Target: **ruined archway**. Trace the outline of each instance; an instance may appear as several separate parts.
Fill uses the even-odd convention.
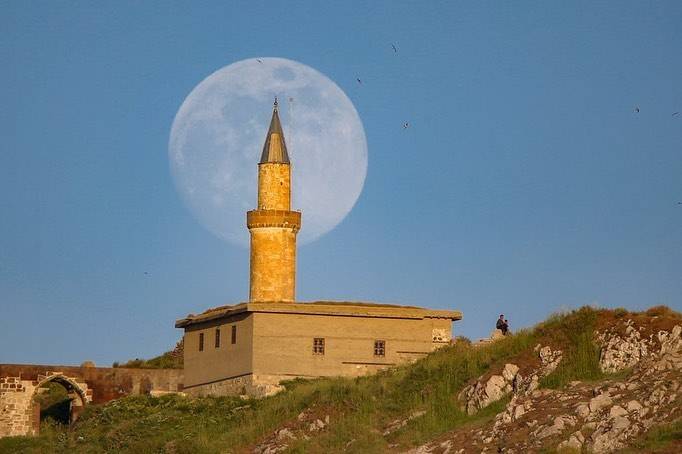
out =
[[[87,383],[80,381],[75,378],[67,376],[59,372],[49,372],[45,375],[39,375],[37,380],[34,384],[31,400],[31,420],[32,430],[35,435],[39,434],[41,419],[41,406],[38,398],[45,387],[51,384],[58,384],[66,390],[66,395],[68,399],[66,412],[68,412],[66,423],[70,424],[75,422],[84,409],[86,404],[90,403],[92,400],[91,396],[92,392],[88,387]]]

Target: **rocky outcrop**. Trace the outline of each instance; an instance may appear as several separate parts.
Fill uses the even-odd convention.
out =
[[[511,363],[506,364],[500,374],[481,379],[466,388],[458,395],[458,399],[463,403],[463,407],[467,414],[471,415],[508,395],[509,393],[520,394],[531,392],[539,387],[539,379],[555,370],[562,358],[562,352],[558,350],[553,351],[549,346],[541,347],[537,345],[535,349],[541,364],[538,368],[531,370],[527,377],[521,375],[519,367]]]
[[[464,390],[460,396],[468,412],[482,408],[510,392],[513,396],[504,411],[495,416],[493,423],[477,429],[461,429],[410,451],[415,453],[496,452],[515,453],[536,452],[542,449],[562,451],[609,453],[626,447],[652,427],[682,417],[682,327],[678,326],[649,336],[641,335],[644,331],[628,320],[622,325],[595,335],[601,349],[600,365],[605,372],[633,369],[624,380],[606,379],[596,386],[576,381],[561,390],[537,389],[536,380],[521,377],[517,367],[507,364],[501,373],[479,381]],[[543,375],[543,367],[554,370],[560,362],[561,354],[537,346],[536,350],[542,364],[536,375]]]
[[[642,338],[640,333],[644,328],[637,329],[633,325],[632,319],[625,322],[625,334],[623,335],[614,327],[601,333],[597,332],[595,337],[597,342],[601,347],[600,358],[600,367],[603,372],[612,373],[618,372],[634,366],[641,360],[649,355],[653,342],[653,334],[648,338]]]
[[[309,408],[299,414],[295,420],[290,422],[274,431],[253,449],[253,454],[274,454],[286,451],[292,443],[302,439],[308,439],[321,431],[326,430],[330,423],[330,418],[329,414],[322,415],[321,410],[314,408]]]

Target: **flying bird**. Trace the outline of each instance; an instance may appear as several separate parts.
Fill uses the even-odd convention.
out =
[[[679,115],[680,112],[678,111],[679,112],[674,112],[672,115],[673,117],[677,115]]]
[[[395,45],[395,44],[392,43],[391,45],[394,51],[394,53],[397,53],[397,49]]]
[[[356,79],[359,84],[363,84],[362,83],[361,79],[357,78]]]
[[[261,59],[257,59],[257,60],[259,63],[263,63]]]
[[[407,122],[406,121],[403,125],[403,128],[406,129],[409,127],[409,123]]]
[[[635,113],[639,113],[640,112],[640,108],[637,106],[635,106],[634,111]]]

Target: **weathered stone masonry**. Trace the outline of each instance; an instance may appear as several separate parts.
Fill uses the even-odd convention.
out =
[[[40,422],[40,407],[34,400],[36,390],[52,380],[64,386],[72,399],[71,420],[75,420],[86,405],[90,403],[103,403],[119,397],[130,395],[181,391],[183,387],[184,371],[180,369],[137,369],[30,365],[0,364],[0,437],[23,435],[34,435],[38,433]]]
[[[46,372],[46,374],[37,376],[35,380],[24,380],[20,376],[0,378],[0,437],[20,435],[33,435],[39,433],[40,415],[40,407],[33,399],[37,389],[51,381],[58,382],[66,388],[69,395],[73,399],[72,404],[71,421],[75,420],[85,404],[92,401],[92,391],[86,383],[74,377],[68,377],[60,372]]]

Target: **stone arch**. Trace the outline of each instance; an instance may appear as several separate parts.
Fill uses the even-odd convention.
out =
[[[61,372],[48,372],[44,375],[38,375],[37,380],[33,382],[33,391],[31,395],[32,419],[33,432],[38,435],[40,427],[40,405],[34,399],[38,393],[38,389],[50,382],[58,383],[64,387],[71,398],[71,404],[69,414],[69,423],[73,423],[83,411],[85,406],[92,402],[92,390],[88,387],[87,383],[76,378],[67,376]]]

